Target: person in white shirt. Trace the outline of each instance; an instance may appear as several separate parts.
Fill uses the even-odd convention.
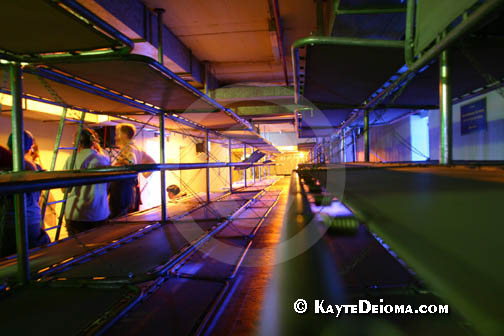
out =
[[[72,235],[97,227],[106,223],[110,213],[107,197],[107,183],[87,185],[72,187],[70,188],[67,201],[65,207],[65,213],[66,225],[68,233]],[[105,167],[110,166],[110,159],[103,152],[99,144],[99,139],[96,133],[92,129],[85,128],[82,131],[79,143],[74,167],[70,167],[72,158],[68,158],[64,166],[65,170],[77,169],[76,170]]]
[[[123,180],[119,182],[112,182],[110,186],[110,191],[109,204],[111,212],[110,218],[115,218],[123,216],[131,212],[138,211],[141,203],[140,196],[140,189],[138,185],[138,178],[136,177],[131,179]],[[123,123],[116,126],[115,142],[120,151],[116,159],[112,164],[114,166],[120,166],[142,164],[151,164],[156,163],[154,159],[146,153],[137,147],[133,139],[136,133],[136,129],[133,124]],[[144,177],[149,177],[151,172],[143,173]]]

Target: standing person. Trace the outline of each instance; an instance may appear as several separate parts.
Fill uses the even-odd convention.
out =
[[[131,179],[123,180],[119,182],[112,182],[110,186],[110,195],[109,202],[111,213],[111,218],[121,217],[130,212],[138,211],[141,203],[140,196],[140,190],[137,177]],[[133,139],[136,133],[136,129],[133,124],[123,123],[116,126],[115,141],[120,151],[112,166],[121,166],[141,164],[151,164],[155,163],[154,159],[146,153],[137,147]],[[142,174],[148,178],[152,172],[147,172]]]
[[[102,183],[98,184],[71,187],[70,189],[65,207],[65,217],[67,230],[70,235],[74,235],[81,232],[86,231],[99,226],[105,224],[110,214],[107,198],[107,183]],[[81,133],[80,141],[79,141],[75,163],[73,169],[85,169],[105,167],[110,166],[110,159],[104,155],[99,144],[99,139],[95,131],[84,127]],[[71,158],[68,158],[64,166],[64,170],[71,170]]]
[[[25,217],[28,234],[28,247],[32,248],[44,245],[50,243],[50,239],[45,230],[40,227],[41,215],[39,202],[40,196],[40,191],[25,193]],[[0,239],[1,243],[0,250],[0,255],[5,256],[16,252],[16,240],[14,214],[14,207],[12,195],[3,195],[0,201],[2,208],[0,233],[1,233]],[[23,131],[24,140],[25,170],[30,171],[35,171],[39,170],[36,164],[32,162],[28,154],[32,148],[34,140],[33,135],[27,131]],[[9,149],[1,147],[1,165],[0,170],[7,171],[12,170],[12,133],[8,139],[7,145]]]

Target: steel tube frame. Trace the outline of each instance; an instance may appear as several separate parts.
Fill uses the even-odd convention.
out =
[[[208,164],[204,163],[170,164],[152,164],[136,165],[119,167],[101,168],[82,170],[51,172],[20,172],[0,175],[0,192],[12,192],[10,193],[34,191],[90,184],[109,182],[130,178],[139,173],[152,171],[167,170],[183,170],[200,169],[208,167],[213,168],[239,167],[264,166],[271,166],[275,163],[251,163],[237,162],[229,163],[213,162]],[[24,181],[28,177],[36,177],[36,179],[29,181]],[[57,177],[63,173],[67,173],[66,177]]]
[[[344,128],[341,133],[341,162],[343,163],[347,162],[345,160],[345,145],[346,147],[345,140],[345,134]]]
[[[279,52],[281,60],[285,83],[286,86],[289,86],[289,82],[287,70],[287,64],[284,47],[280,21],[280,16],[279,5],[278,0],[272,0],[272,5],[275,22],[276,28],[276,34]]]
[[[232,139],[230,138],[228,138],[228,150],[229,168],[229,187],[230,193],[233,193],[233,183],[232,164]]]
[[[413,73],[421,69],[463,35],[472,29],[484,18],[497,10],[503,4],[503,0],[488,0],[482,4],[472,12],[470,16],[452,29],[437,43],[416,60],[413,61],[413,50],[408,50],[408,43],[411,44],[413,39],[414,5],[414,0],[409,0],[408,4],[406,40],[403,46],[405,49],[406,60],[411,60],[407,71],[402,74],[374,97],[368,100],[359,112],[355,113],[341,125],[340,129],[351,124],[359,117],[363,110],[368,109],[377,104]],[[298,103],[299,96],[297,63],[298,59],[297,54],[295,49],[311,44],[333,44],[379,46],[384,47],[388,45],[377,39],[373,44],[367,43],[365,39],[359,39],[352,41],[354,39],[345,39],[329,37],[310,37],[298,40],[292,45],[293,65],[293,72],[295,76],[295,98]],[[387,46],[392,47],[392,45]]]
[[[167,211],[166,206],[167,208],[166,191],[166,177],[165,170],[161,169],[160,172],[160,181],[161,203],[161,219],[163,223],[167,221]],[[165,164],[165,119],[164,121],[165,116],[164,112],[159,115],[160,144],[160,164]]]
[[[317,25],[317,34],[319,35],[323,35],[325,34],[324,23],[324,15],[323,0],[316,0],[316,15],[317,21],[316,19]]]
[[[254,167],[250,168],[252,169],[252,172],[253,184],[257,183],[256,182],[256,168]],[[254,147],[252,147],[252,152],[254,152]]]
[[[151,114],[159,114],[160,110],[150,106],[117,94],[107,89],[90,84],[81,81],[50,70],[51,69],[38,68],[35,70],[30,70],[29,73],[42,76],[47,79],[53,80],[66,85],[122,103],[134,107]],[[250,123],[236,115],[233,111],[224,107],[211,98],[206,96],[171,72],[171,71],[157,62],[153,61],[149,63],[153,68],[167,76],[186,89],[210,105],[215,107],[216,110],[222,110],[234,120],[240,124],[245,128],[252,131],[253,129]],[[207,128],[183,118],[167,115],[168,118],[195,129],[205,131]],[[84,62],[99,61],[105,61],[119,59],[116,57],[106,56],[108,57],[90,57],[79,59]],[[144,57],[138,57],[139,61],[144,61]],[[217,131],[211,130],[216,134],[222,136]],[[132,55],[132,58],[136,59],[138,55]],[[79,58],[78,55],[73,58]]]
[[[370,137],[369,116],[369,111],[365,109],[364,114],[364,161],[366,162],[370,162]]]
[[[244,172],[244,187],[247,187],[247,170],[245,167]],[[242,160],[246,160],[247,150],[247,144],[245,144],[243,145],[244,159]]]
[[[439,57],[440,73],[439,95],[440,97],[440,164],[445,165],[451,164],[452,160],[452,145],[453,141],[452,134],[452,116],[453,112],[451,82],[451,76],[449,62],[449,50],[444,50]]]
[[[157,20],[158,40],[158,61],[162,66],[163,64],[163,14],[165,10],[161,8],[159,8],[154,9],[154,10],[157,15]]]
[[[13,171],[18,172],[25,170],[24,152],[24,129],[23,120],[22,97],[22,69],[20,63],[13,63],[9,65],[12,97],[11,131],[12,135]],[[30,280],[30,272],[28,256],[28,238],[25,208],[25,193],[16,193],[14,197],[15,223],[17,256],[18,278],[21,284],[26,285]]]
[[[414,61],[414,40],[415,18],[416,4],[416,0],[407,0],[407,11],[405,31],[405,60],[408,67],[412,65]]]
[[[352,133],[353,152],[353,162],[357,162],[357,144],[356,140],[355,129],[351,129]]]
[[[210,203],[211,199],[210,192],[210,169],[208,165],[210,162],[210,150],[209,141],[210,143],[209,136],[209,132],[207,129],[206,133],[205,142],[206,161],[207,165],[206,170],[206,193],[207,203]]]
[[[404,13],[407,11],[406,7],[392,7],[388,8],[370,8],[352,9],[336,10],[336,15],[362,15],[385,14]]]
[[[303,47],[316,44],[329,45],[363,46],[374,47],[404,48],[404,41],[386,40],[377,40],[361,38],[336,37],[318,36],[312,36],[310,37],[303,38],[294,42],[291,48],[291,52],[293,56],[293,65],[295,102],[299,104],[299,100],[298,69],[297,62],[299,59],[297,49]]]

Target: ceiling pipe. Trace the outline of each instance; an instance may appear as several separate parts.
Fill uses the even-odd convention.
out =
[[[282,32],[280,22],[279,4],[277,0],[271,0],[271,6],[273,10],[274,17],[276,29],[276,37],[277,37],[279,53],[282,64],[283,71],[284,75],[285,85],[289,87],[289,81],[288,77],[286,60]]]

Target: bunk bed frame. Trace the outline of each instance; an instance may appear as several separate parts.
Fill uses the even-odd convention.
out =
[[[341,125],[329,130],[343,134],[346,128],[359,124],[363,115],[365,152],[364,162],[327,165],[332,151],[330,141],[318,140],[310,150],[311,163],[293,175],[293,189],[299,190],[303,210],[310,206],[306,196],[333,198],[333,202],[342,202],[353,213],[352,217],[365,225],[383,244],[395,258],[399,258],[425,281],[429,289],[452,305],[479,334],[502,335],[499,309],[492,302],[502,295],[503,272],[500,266],[500,241],[503,232],[499,224],[499,200],[503,190],[502,162],[493,162],[493,166],[485,167],[490,162],[457,162],[452,159],[452,104],[502,86],[504,71],[502,64],[502,43],[490,35],[501,32],[504,4],[502,0],[438,2],[426,11],[425,6],[434,2],[411,0],[399,7],[340,8],[342,1],[335,1],[335,20],[344,15],[400,15],[405,21],[404,40],[377,40],[369,38],[327,37],[309,37],[295,42],[292,48],[297,102],[302,104],[304,99],[312,101],[311,109],[321,105],[333,105],[332,110],[343,114]],[[370,111],[402,109],[440,109],[440,162],[370,164]],[[330,69],[326,80],[352,84],[360,81],[381,82],[377,87],[362,87],[346,92],[333,90],[322,97],[316,95],[317,74],[322,67]],[[393,57],[386,64],[376,63],[374,59],[359,58],[357,54],[371,49],[377,52],[385,51]],[[354,69],[362,64],[335,63],[343,54],[349,60],[365,61],[363,72],[343,72],[342,67]],[[463,53],[464,45],[483,66],[477,72]],[[296,321],[284,319],[282,325],[295,325]],[[306,282],[304,290],[308,291],[314,285]],[[442,18],[437,23],[429,15]],[[340,191],[342,178],[346,187]],[[494,76],[482,76],[486,71]],[[368,70],[379,67],[376,72]],[[306,136],[313,137],[314,131]]]
[[[326,109],[331,116],[340,115],[341,124],[336,127],[316,123],[312,125],[313,132],[300,132],[300,137],[317,137],[317,127],[330,129],[319,136],[335,130],[338,135],[344,129],[353,125],[364,115],[365,161],[369,163],[369,112],[381,110],[397,111],[395,117],[414,109],[441,109],[442,140],[440,163],[449,164],[451,160],[451,102],[466,100],[470,92],[495,89],[502,85],[503,71],[496,73],[491,84],[485,78],[486,72],[501,59],[502,49],[497,47],[499,41],[490,39],[477,43],[468,35],[487,29],[488,24],[496,20],[496,30],[501,19],[497,17],[502,10],[503,0],[490,0],[479,2],[474,0],[458,1],[446,11],[446,7],[442,8],[443,13],[432,13],[416,8],[416,1],[410,1],[398,7],[392,5],[395,1],[390,1],[389,6],[356,8],[345,7],[343,1],[335,1],[332,25],[339,17],[393,14],[404,18],[404,40],[385,39],[314,36],[297,40],[292,47],[296,102],[307,105],[323,115]],[[480,47],[491,48],[465,61],[462,55],[464,51],[459,45],[462,40],[470,53]],[[433,19],[430,15],[442,18],[434,31],[422,29]],[[349,84],[338,91],[330,86],[330,82],[337,79]],[[329,79],[325,83],[331,90],[320,95],[321,77]],[[328,75],[316,76],[323,68],[333,71]],[[354,59],[359,61],[350,64],[336,61],[340,59]],[[480,71],[472,71],[474,61],[482,65]],[[371,50],[379,59],[366,57]],[[460,79],[471,78],[469,85]],[[446,12],[451,20],[443,20]],[[439,91],[437,85],[442,85],[443,90]],[[439,95],[439,100],[431,99]]]
[[[161,223],[167,223],[165,171],[175,170],[206,169],[206,202],[210,203],[210,168],[229,168],[230,189],[233,193],[232,168],[254,169],[254,180],[256,167],[272,166],[272,163],[244,163],[231,161],[231,148],[250,146],[271,155],[278,153],[277,149],[253,130],[249,123],[193,87],[158,62],[140,55],[130,55],[134,43],[73,0],[24,0],[19,2],[12,2],[7,9],[10,16],[0,24],[3,32],[0,41],[0,78],[5,79],[0,92],[12,95],[13,169],[11,173],[0,175],[0,193],[14,193],[17,246],[17,265],[19,282],[23,285],[30,283],[30,270],[24,209],[24,192],[70,186],[122,180],[145,171],[161,171]],[[75,171],[24,172],[23,147],[23,98],[30,99],[87,113],[111,115],[130,121],[159,128],[160,138],[160,163],[156,164]],[[210,141],[227,142],[230,162],[211,162],[207,153],[207,163],[166,164],[164,141],[166,128],[186,135],[204,138],[207,150]],[[162,27],[162,18],[158,16],[158,28]],[[40,26],[40,17],[44,19],[44,25]],[[162,60],[162,45],[158,59]],[[31,35],[24,32],[36,32]]]

